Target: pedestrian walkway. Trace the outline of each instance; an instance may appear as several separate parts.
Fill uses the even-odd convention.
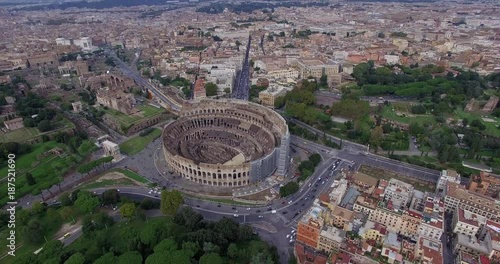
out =
[[[271,188],[274,186],[279,184],[280,182],[277,178],[277,176],[271,176],[262,181],[260,181],[254,184],[233,190],[233,196],[235,197],[239,197],[251,195],[258,193]]]
[[[275,233],[277,232],[277,228],[270,223],[263,221],[259,222],[253,223],[251,225],[256,228],[257,228],[261,229],[270,233]]]

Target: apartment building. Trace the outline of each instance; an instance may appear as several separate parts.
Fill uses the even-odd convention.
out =
[[[317,248],[321,231],[324,224],[324,220],[322,216],[323,210],[320,206],[314,206],[311,210],[302,217],[298,224],[297,229],[297,236],[296,240],[303,243],[308,246],[313,248]]]
[[[447,169],[449,170],[442,170],[440,176],[440,177],[436,186],[436,192],[442,192],[447,189],[446,188],[448,182],[452,182],[458,184],[460,184],[460,176],[456,171]]]
[[[384,201],[390,201],[395,209],[403,209],[407,207],[407,205],[411,200],[413,196],[414,190],[412,185],[393,178],[389,182],[388,186],[384,189]]]
[[[340,229],[330,226],[325,230],[321,230],[321,231],[318,243],[318,250],[322,250],[328,253],[335,252],[339,252],[341,248],[342,247],[346,236],[346,232]]]
[[[500,198],[499,194],[500,192],[500,176],[487,172],[481,171],[479,175],[472,176],[472,179],[469,184],[468,189],[469,191],[476,192],[483,195],[498,199]]]
[[[370,215],[376,208],[377,207],[377,203],[375,199],[367,195],[363,195],[363,194],[358,196],[354,205],[353,206],[353,210],[356,212],[360,212],[366,215]]]
[[[428,238],[424,237],[420,237],[417,242],[415,249],[415,256],[420,260],[422,264],[443,264],[444,262],[443,257],[443,253],[442,244],[439,240],[435,240]],[[444,263],[447,264],[449,263]]]
[[[336,227],[345,231],[350,231],[349,228],[350,223],[353,221],[354,216],[354,212],[345,208],[343,208],[339,206],[335,206],[335,208],[331,211],[330,218],[332,225]]]
[[[373,240],[379,242],[377,243],[382,243],[382,242],[387,234],[387,229],[384,225],[368,220],[363,227],[361,227],[358,233],[363,239],[368,240]]]
[[[448,183],[447,190],[445,198],[445,208],[447,212],[453,212],[458,207],[472,212],[479,215],[484,216],[489,219],[496,221],[500,220],[500,203],[496,200],[490,197],[477,193],[470,191],[466,189],[462,186],[455,183]]]
[[[311,76],[314,78],[319,78],[324,75],[328,76],[332,76],[335,74],[339,73],[340,69],[340,64],[329,64],[322,61],[318,59],[300,59],[295,61],[292,65],[297,67],[299,74],[299,78],[307,78]]]
[[[259,101],[260,99],[262,105],[269,107],[274,108],[276,99],[279,97],[283,97],[289,89],[287,89],[287,87],[276,85],[271,85],[269,88],[259,93]]]
[[[383,202],[380,202],[377,208],[371,212],[368,219],[386,226],[388,231],[397,233],[401,229],[402,219],[402,211],[398,210],[394,210],[387,208]]]
[[[475,236],[478,232],[486,223],[486,217],[472,213],[472,212],[457,207],[453,216],[452,225],[454,233],[458,233],[469,236]]]

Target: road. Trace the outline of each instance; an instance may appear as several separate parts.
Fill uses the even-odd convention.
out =
[[[348,141],[326,134],[325,136],[330,140],[340,144],[341,139],[342,141],[342,150],[338,150],[338,156],[343,159],[349,160],[354,162],[359,166],[363,164],[369,165],[397,172],[404,175],[433,183],[437,183],[440,175],[439,171],[426,168],[387,158],[368,152],[368,147],[360,144]],[[299,126],[308,130],[318,135],[323,135],[323,132],[300,121],[293,119],[293,122]],[[314,144],[314,149],[317,151],[332,151],[332,149],[319,144]],[[299,142],[301,141],[305,142],[307,141],[293,135],[292,138]]]
[[[160,99],[163,103],[167,104],[170,108],[176,112],[180,111],[182,107],[179,103],[172,99],[166,96],[153,85],[145,79],[133,68],[132,68],[116,56],[116,54],[111,49],[107,48],[105,50],[105,54],[112,57],[116,64],[122,72],[125,75],[135,80],[136,83],[147,89]]]
[[[256,232],[265,240],[275,245],[278,249],[282,263],[287,263],[293,245],[286,236],[293,230],[297,220],[309,209],[316,198],[331,185],[338,175],[341,168],[346,168],[349,164],[340,161],[335,170],[332,170],[332,164],[337,160],[333,156],[319,164],[317,170],[309,178],[298,192],[289,197],[275,201],[269,205],[263,206],[244,206],[230,205],[190,198],[185,198],[184,206],[189,206],[196,210],[206,219],[215,221],[225,217],[232,218],[236,221],[242,224],[251,224]],[[143,187],[119,187],[120,193],[132,199],[141,200],[146,197],[153,199],[161,199],[158,194],[150,193],[150,189]],[[92,190],[94,194],[99,195],[109,188],[98,188]],[[82,233],[76,232],[66,239],[73,241]],[[270,228],[262,228],[267,226]]]

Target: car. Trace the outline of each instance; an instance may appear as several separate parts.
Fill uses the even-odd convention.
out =
[[[235,210],[236,213],[238,213],[238,210]]]
[[[296,230],[292,229],[291,233],[293,234],[296,233]]]
[[[308,187],[311,187],[312,183],[309,183]]]
[[[288,203],[288,204],[292,204],[293,202],[291,199]]]
[[[286,212],[288,211],[283,211],[282,213],[283,215],[288,213]]]
[[[286,201],[283,201],[282,204],[286,204]]]
[[[316,188],[312,190],[312,192],[316,192],[318,190]]]
[[[293,217],[295,217],[300,213],[296,212]]]
[[[234,214],[234,215],[232,216],[236,218],[240,216],[238,214]]]
[[[65,233],[63,236],[63,238],[65,238],[71,235],[69,234],[71,233]]]
[[[252,209],[250,208],[245,209],[248,211]]]
[[[308,197],[305,197],[304,200],[307,201]],[[309,196],[309,195],[308,194],[308,196]]]
[[[153,193],[153,190],[151,190],[148,192],[149,194]]]
[[[325,181],[323,181],[322,184],[325,184]]]
[[[200,205],[196,205],[196,207],[200,207]]]
[[[120,192],[120,189],[117,189],[117,192]]]
[[[261,210],[256,210],[257,213],[261,212]]]
[[[303,212],[303,210],[299,210],[299,213]]]
[[[272,211],[272,208],[268,208],[267,211]]]
[[[287,239],[291,237],[290,236],[289,234],[287,235],[286,236]]]
[[[221,207],[221,204],[217,204],[217,207]]]
[[[304,203],[300,206],[305,206],[305,203]]]
[[[236,210],[236,207],[232,207],[233,210]]]

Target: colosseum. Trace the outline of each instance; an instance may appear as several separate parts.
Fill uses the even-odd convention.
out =
[[[290,136],[286,122],[280,115],[272,110],[257,104],[239,100],[225,99],[214,100],[210,99],[204,99],[184,105],[177,120],[167,125],[164,129],[162,137],[163,141],[163,152],[168,165],[172,171],[186,179],[204,185],[231,187],[240,187],[263,179],[274,174],[285,175],[289,161],[289,148]]]

